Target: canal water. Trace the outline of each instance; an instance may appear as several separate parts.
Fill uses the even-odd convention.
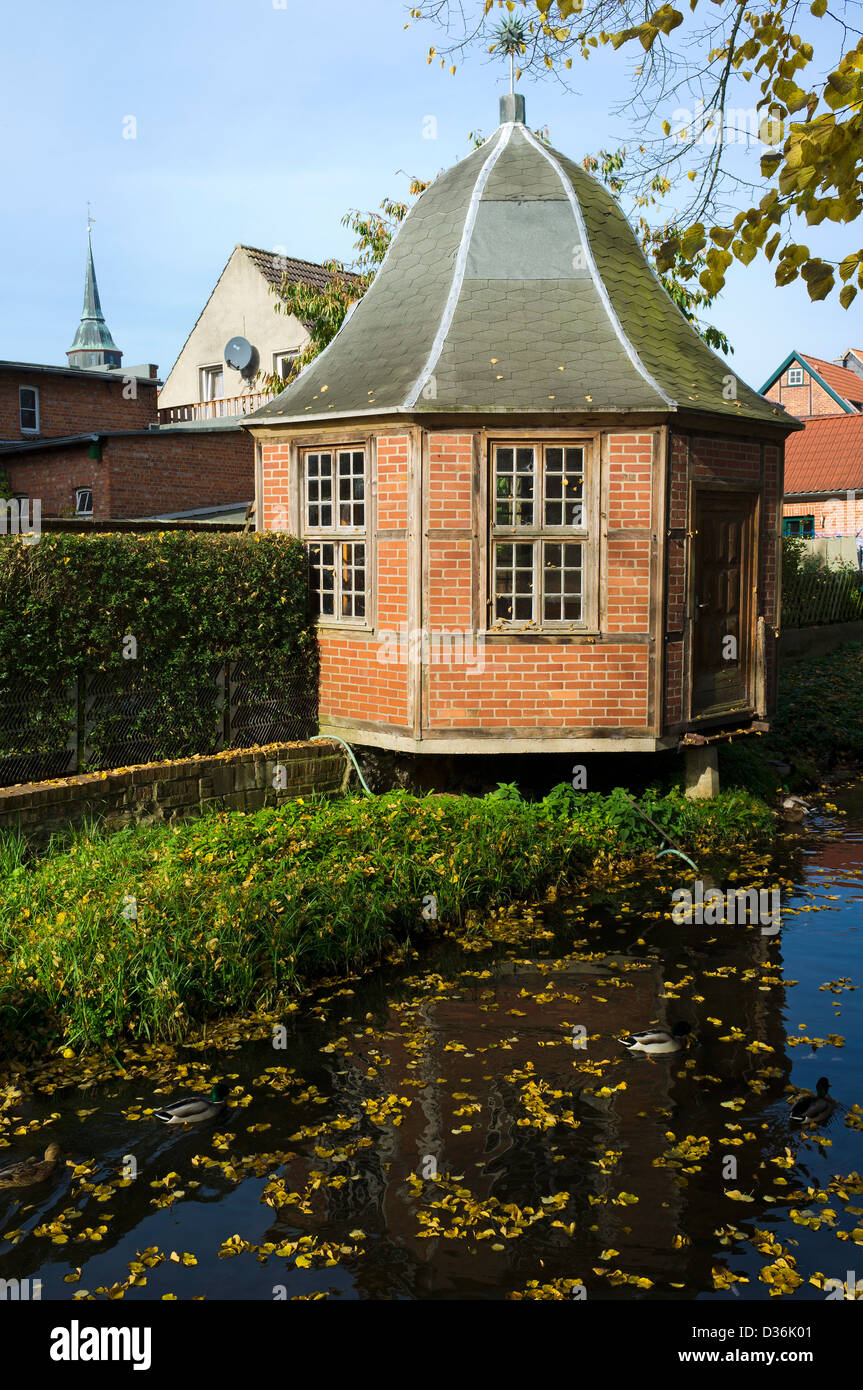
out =
[[[671,919],[671,892],[694,878],[680,860],[665,856],[654,869],[599,879],[589,894],[506,913],[414,950],[380,970],[321,988],[301,1008],[263,1025],[219,1029],[205,1044],[171,1050],[141,1048],[111,1075],[48,1058],[34,1076],[0,1082],[5,1162],[61,1142],[66,1162],[47,1182],[20,1192],[0,1191],[0,1277],[43,1299],[462,1299],[819,1300],[863,1293],[863,995],[863,786],[853,785],[779,839],[770,857],[708,866],[719,886],[780,888],[781,919],[777,933],[753,925],[677,924]],[[218,1119],[190,1129],[168,1129],[153,1118],[153,1109],[223,1078],[233,1087],[228,1108]],[[691,1045],[670,1056],[630,1055],[617,1039],[631,1030],[686,1021],[692,1028]],[[794,1088],[812,1088],[825,1075],[838,1105],[828,1125],[802,1131],[789,1120]]]

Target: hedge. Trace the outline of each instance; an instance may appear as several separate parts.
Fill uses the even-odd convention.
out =
[[[241,661],[273,673],[273,679],[301,675],[308,690],[317,683],[317,643],[309,609],[305,553],[298,540],[276,533],[241,535],[161,532],[144,534],[43,534],[36,546],[11,536],[0,541],[0,707],[25,709],[30,753],[63,745],[74,710],[65,694],[84,677],[113,676],[126,697],[120,701],[127,729],[137,721],[157,743],[156,758],[215,751],[213,672],[220,662]],[[6,735],[0,734],[0,754],[13,751],[8,718]],[[109,743],[112,736],[109,718],[102,736]],[[135,692],[146,689],[147,698],[136,702]]]

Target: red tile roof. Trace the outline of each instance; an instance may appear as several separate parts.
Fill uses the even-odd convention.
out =
[[[863,379],[848,369],[806,354],[802,359],[810,364],[819,375],[837,394],[850,403],[863,402]]]
[[[785,449],[785,495],[844,491],[848,489],[863,490],[863,415],[837,415],[807,418],[805,429],[788,436]]]

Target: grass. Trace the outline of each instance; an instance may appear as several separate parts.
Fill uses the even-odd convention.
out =
[[[662,839],[635,811],[620,788],[607,795],[557,786],[541,801],[525,802],[511,783],[482,799],[465,796],[353,796],[337,801],[293,802],[249,816],[230,811],[174,826],[137,827],[108,835],[93,826],[58,838],[35,863],[21,836],[0,834],[0,1051],[7,1055],[66,1044],[87,1051],[135,1038],[179,1042],[211,1020],[274,1005],[318,975],[354,970],[380,958],[390,944],[435,929],[422,910],[434,893],[438,922],[456,926],[475,913],[585,882],[594,863],[610,864],[659,847]],[[863,644],[848,644],[827,657],[782,669],[779,709],[769,736],[719,746],[722,794],[712,802],[687,801],[678,787],[645,791],[639,804],[688,854],[712,855],[770,840],[773,820],[765,802],[774,799],[781,780],[770,759],[787,759],[812,780],[829,762],[863,757]]]
[[[782,668],[779,707],[770,736],[773,746],[784,755],[797,758],[803,750],[808,757],[817,761],[863,756],[863,643],[848,643],[816,661],[794,663]]]
[[[623,794],[576,793],[563,784],[539,802],[526,803],[508,786],[481,800],[465,796],[412,796],[401,792],[331,801],[295,802],[249,815],[226,811],[173,827],[153,826],[106,834],[91,827],[29,865],[21,838],[0,838],[0,873],[4,887],[0,918],[0,1047],[8,1055],[65,1044],[88,1051],[129,1038],[181,1041],[210,1019],[273,1005],[317,975],[354,969],[379,958],[392,941],[420,934],[434,926],[422,913],[434,893],[439,923],[462,923],[469,911],[482,911],[585,879],[592,865],[659,848],[661,839],[634,810]],[[688,801],[678,791],[646,793],[640,804],[688,853],[766,841],[772,832],[771,812],[746,792],[728,792],[711,802]]]
[[[849,643],[816,660],[791,663],[781,668],[778,707],[769,735],[719,745],[720,786],[745,789],[767,801],[773,800],[782,785],[794,790],[819,784],[825,771],[839,763],[858,762],[863,756],[863,643]],[[792,763],[794,772],[788,777],[779,775],[771,760]]]

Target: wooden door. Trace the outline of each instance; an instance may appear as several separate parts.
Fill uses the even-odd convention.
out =
[[[704,489],[696,491],[692,598],[692,716],[696,718],[749,708],[753,700],[752,677],[754,595],[756,494],[723,492]]]

